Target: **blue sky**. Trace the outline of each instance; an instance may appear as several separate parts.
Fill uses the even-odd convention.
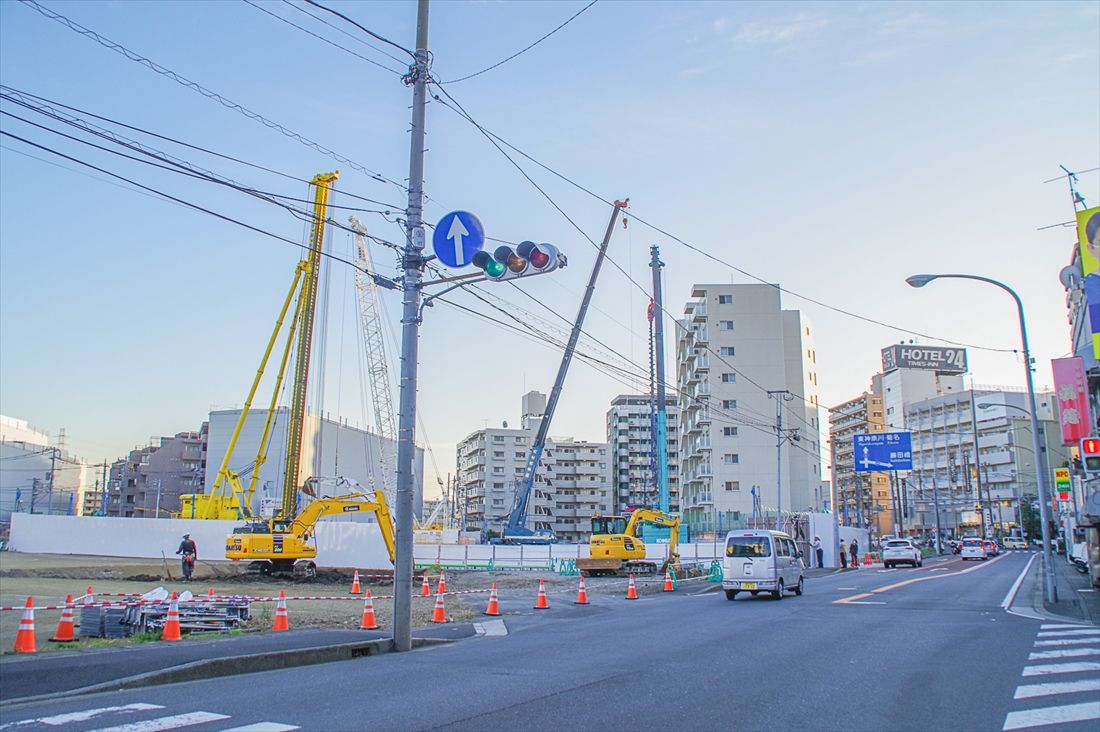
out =
[[[1100,6],[1096,2],[988,3],[645,3],[600,1],[541,45],[492,71],[445,87],[480,124],[606,199],[629,197],[636,215],[766,281],[839,308],[935,336],[993,348],[1016,348],[1019,336],[1010,300],[993,288],[949,280],[912,291],[903,278],[918,271],[972,272],[1000,279],[1016,287],[1026,304],[1039,384],[1051,383],[1049,361],[1071,350],[1058,271],[1071,260],[1072,228],[1037,229],[1073,218],[1064,181],[1049,184],[1061,163],[1079,171],[1100,165]],[[0,152],[0,411],[54,432],[64,426],[72,449],[91,460],[113,459],[152,436],[196,428],[211,408],[240,405],[300,253],[296,248],[161,199],[6,136]],[[395,74],[322,42],[243,2],[45,2],[44,6],[395,181],[407,178],[410,92]],[[304,178],[339,167],[338,189],[403,208],[402,190],[343,165],[49,20],[24,3],[0,2],[0,81],[8,86]],[[522,285],[551,311],[573,317],[595,250],[472,126],[439,103],[428,106],[427,221],[458,207],[478,213],[490,237],[554,242],[571,257],[567,270]],[[421,414],[442,472],[453,470],[453,445],[473,429],[517,419],[522,391],[550,388],[559,354],[443,304],[427,312],[421,343]],[[445,83],[495,63],[548,32],[586,2],[433,2],[430,36],[435,75]],[[303,223],[279,209],[228,189],[120,159],[5,116],[2,129],[295,241],[304,241]],[[879,366],[879,349],[908,336],[784,294],[784,307],[803,310],[815,325],[822,403],[835,404],[861,393]],[[648,247],[661,245],[669,311],[680,312],[694,282],[752,281],[633,221],[612,240],[610,256],[639,283],[648,283]],[[332,268],[324,409],[362,423],[351,272]],[[645,295],[612,266],[602,273],[587,330],[642,369],[646,359]],[[571,373],[552,433],[602,440],[608,400],[629,388],[577,361]],[[333,2],[332,6],[402,46],[414,44],[414,2]],[[609,213],[601,203],[526,162],[529,173],[591,238],[600,238]],[[305,184],[160,142],[156,146],[249,186],[305,198]],[[282,2],[255,3],[392,70],[404,65],[361,43],[361,33],[328,15],[350,38]],[[1013,354],[970,348],[975,382],[1023,386],[1022,361]],[[373,235],[396,242],[403,235],[391,216],[359,212]],[[1082,174],[1079,188],[1093,206],[1100,202],[1100,175]],[[542,308],[510,286],[492,292],[529,311]],[[373,250],[382,273],[394,273],[389,249]],[[348,253],[352,243],[339,231],[330,238],[335,253]],[[500,317],[468,294],[454,301]],[[4,101],[0,108],[41,123],[37,116]],[[400,301],[384,294],[394,324]],[[358,205],[338,192],[336,204]]]

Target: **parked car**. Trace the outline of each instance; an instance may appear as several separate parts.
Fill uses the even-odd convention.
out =
[[[960,556],[962,560],[973,559],[978,559],[984,561],[988,558],[986,547],[983,544],[983,540],[975,537],[971,537],[962,540],[961,547]]]
[[[782,599],[785,592],[792,591],[797,595],[802,595],[804,583],[801,554],[789,536],[783,532],[764,530],[738,530],[727,533],[722,584],[727,599],[732,601],[740,591],[748,591],[754,596],[763,591],[769,592],[774,599]]]
[[[887,568],[892,568],[899,564],[908,564],[914,567],[920,567],[923,563],[920,549],[916,547],[910,539],[891,539],[883,544],[882,553],[883,564]]]
[[[1027,543],[1023,538],[1014,536],[1008,536],[1003,539],[1003,545],[1006,550],[1022,550],[1027,549]]]

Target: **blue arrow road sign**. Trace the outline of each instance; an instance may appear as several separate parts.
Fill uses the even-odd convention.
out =
[[[453,211],[441,218],[435,228],[433,236],[433,250],[439,260],[449,267],[463,267],[470,263],[474,254],[482,249],[485,239],[484,230],[480,221],[471,213],[464,211]]]
[[[856,472],[869,472],[899,470],[912,470],[911,432],[882,433],[857,434],[853,436],[854,458],[854,468]]]

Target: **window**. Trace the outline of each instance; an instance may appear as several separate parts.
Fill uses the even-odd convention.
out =
[[[734,426],[727,426],[723,428],[723,436],[729,437],[733,437],[738,435],[738,428]]]
[[[720,349],[720,356],[735,356],[735,347],[731,346],[721,346]]]
[[[770,541],[768,537],[735,536],[727,539],[726,552],[726,557],[738,557],[745,558],[766,557],[771,555]]]
[[[737,409],[737,401],[730,399],[728,400],[722,400],[722,409]]]
[[[722,373],[722,383],[732,383],[736,382],[736,373]]]
[[[502,443],[506,440],[505,439],[503,435],[494,435],[492,440],[496,443]]]
[[[733,304],[733,295],[731,294],[718,295],[718,300],[719,304]]]
[[[503,459],[504,457],[504,452],[502,451],[494,451],[493,454],[493,458],[496,459]]]
[[[739,481],[724,481],[724,487],[726,491],[739,491],[740,489]]]
[[[730,331],[734,330],[734,321],[724,320],[719,322],[719,330],[725,330]]]
[[[496,474],[503,474],[504,470],[503,466],[494,466],[493,469],[493,473]]]
[[[504,483],[500,482],[494,482],[493,485],[493,489],[496,490],[503,490],[504,488]]]
[[[739,464],[739,454],[724,454],[723,459],[724,464],[731,465],[735,464]]]
[[[525,459],[527,453],[523,452],[515,452],[515,458],[518,459]]]
[[[492,499],[492,505],[495,506],[503,506],[504,502],[504,499]]]
[[[777,557],[786,557],[790,555],[788,544],[786,540],[777,538],[775,542],[776,546],[776,553]]]

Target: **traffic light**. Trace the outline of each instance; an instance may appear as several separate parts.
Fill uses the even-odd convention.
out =
[[[483,270],[488,278],[495,281],[501,281],[551,272],[566,263],[565,257],[553,246],[545,243],[539,244],[529,241],[523,241],[514,248],[506,245],[499,246],[491,255],[483,250],[475,253],[471,261],[473,265]]]
[[[1082,438],[1079,444],[1082,465],[1085,478],[1100,475],[1100,438],[1093,437]]]

